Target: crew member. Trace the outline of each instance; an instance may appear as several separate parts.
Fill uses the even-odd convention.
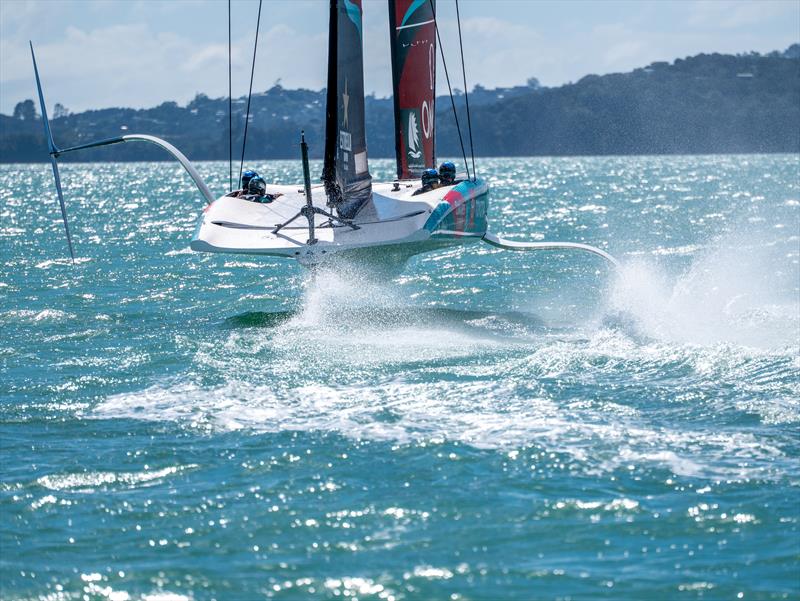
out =
[[[423,194],[439,187],[440,187],[439,175],[436,169],[429,168],[424,171],[421,177],[422,188],[414,192],[414,195]]]
[[[257,172],[253,170],[247,170],[242,173],[241,180],[241,188],[230,195],[232,196],[243,197],[249,194],[248,185],[251,179],[258,176]]]
[[[281,194],[266,194],[266,183],[264,179],[257,175],[255,175],[249,179],[247,186],[247,194],[243,198],[251,201],[263,203],[270,203],[276,199]]]
[[[456,173],[456,168],[454,163],[450,161],[444,161],[439,167],[439,178],[442,186],[450,186],[455,183]]]

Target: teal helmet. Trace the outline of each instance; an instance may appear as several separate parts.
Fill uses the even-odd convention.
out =
[[[266,182],[261,176],[255,175],[249,179],[248,183],[247,192],[252,195],[263,196],[266,194]]]
[[[251,179],[258,176],[257,172],[253,170],[248,170],[243,172],[241,179],[241,183],[242,185],[241,189],[248,192],[248,185]]]
[[[425,170],[422,174],[421,179],[422,185],[425,187],[430,186],[439,182],[439,175],[436,169],[429,168]]]
[[[439,171],[439,175],[442,185],[450,185],[454,183],[456,175],[456,168],[454,163],[450,161],[446,161],[440,164]]]

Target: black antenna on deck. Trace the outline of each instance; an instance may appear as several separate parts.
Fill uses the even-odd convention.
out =
[[[301,154],[304,182],[304,188],[306,200],[306,204],[305,208],[307,213],[309,234],[308,244],[315,244],[317,241],[315,237],[313,205],[311,189],[308,153],[308,146],[304,137],[304,131],[301,129]]]
[[[361,229],[350,220],[338,217],[320,208],[313,205],[308,154],[308,146],[305,140],[304,134],[304,130],[301,130],[301,139],[300,143],[304,182],[304,188],[306,203],[301,207],[299,212],[283,224],[278,224],[276,228],[272,230],[272,234],[276,234],[282,229],[300,217],[306,217],[308,224],[309,237],[307,241],[308,245],[316,244],[318,241],[315,236],[315,215],[322,215],[329,218],[328,226],[333,227],[334,222],[347,226],[354,230]]]

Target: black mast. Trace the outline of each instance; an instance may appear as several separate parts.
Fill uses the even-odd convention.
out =
[[[335,207],[340,217],[351,220],[371,198],[371,177],[368,167],[364,111],[363,48],[362,0],[331,0],[327,99],[326,104],[326,127],[325,160],[323,175],[328,204]]]
[[[322,179],[324,184],[329,206],[337,206],[341,200],[341,191],[336,181],[335,164],[338,143],[337,139],[338,121],[338,101],[337,97],[338,87],[338,72],[337,68],[338,54],[338,23],[337,0],[330,0],[328,51],[328,69],[326,107],[326,122],[324,160]]]
[[[390,54],[392,66],[393,86],[393,106],[395,122],[395,150],[397,178],[402,179],[404,175],[402,161],[402,146],[400,128],[403,126],[398,126],[400,119],[399,83],[401,74],[399,69],[395,66],[398,64],[398,56],[397,43],[395,43],[397,22],[396,17],[396,0],[389,0],[389,16]]]

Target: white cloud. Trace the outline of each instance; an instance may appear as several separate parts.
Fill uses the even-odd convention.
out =
[[[0,111],[9,114],[18,100],[36,97],[27,39],[33,37],[49,103],[60,102],[73,110],[113,106],[152,106],[169,99],[185,104],[199,91],[215,97],[227,94],[227,41],[224,3],[193,0],[178,2],[45,2],[0,0]],[[764,1],[701,0],[697,2],[623,4],[608,2],[617,8],[592,12],[595,4],[462,3],[462,21],[468,82],[489,87],[517,85],[534,75],[545,85],[559,85],[590,73],[622,72],[658,60],[670,60],[702,52],[766,51],[784,48],[800,39],[800,4],[794,1]],[[318,89],[326,85],[327,47],[327,19],[323,3],[265,3],[254,89],[261,92],[280,78],[284,86]],[[365,89],[384,96],[392,93],[387,5],[384,1],[367,3],[364,17]],[[249,77],[256,3],[234,1],[234,95],[246,94]],[[439,13],[441,33],[454,87],[462,87],[454,6],[443,0]],[[438,91],[445,92],[444,77],[440,70]],[[565,20],[564,13],[586,12]]]
[[[73,110],[113,106],[154,106],[168,99],[183,103],[192,99],[198,91],[217,96],[227,95],[227,44],[198,44],[196,40],[171,33],[155,33],[142,24],[112,26],[88,31],[69,27],[61,40],[36,45],[35,49],[48,103],[60,102]],[[304,34],[284,25],[278,25],[261,32],[254,90],[264,90],[280,77],[287,88],[301,86],[319,88],[325,74],[326,36]],[[0,43],[0,70],[2,74],[2,106],[6,113],[18,99],[35,97],[35,86],[29,50],[26,43],[3,39]],[[234,94],[246,94],[253,43],[251,39],[236,41],[233,48]]]
[[[495,17],[476,17],[462,20],[462,34],[468,82],[471,88],[476,82],[488,87],[511,86],[525,82],[529,76],[537,76],[556,67],[557,56],[548,51],[547,42],[536,28]],[[440,19],[440,28],[443,46],[453,87],[463,88],[462,82],[457,23],[452,19]],[[442,72],[438,78],[440,92],[446,92],[446,85]]]
[[[779,17],[796,18],[797,10],[797,3],[791,0],[761,0],[757,1],[729,0],[699,0],[689,5],[688,25],[692,27],[729,28],[747,27],[757,25]],[[800,31],[800,22],[796,26]]]

